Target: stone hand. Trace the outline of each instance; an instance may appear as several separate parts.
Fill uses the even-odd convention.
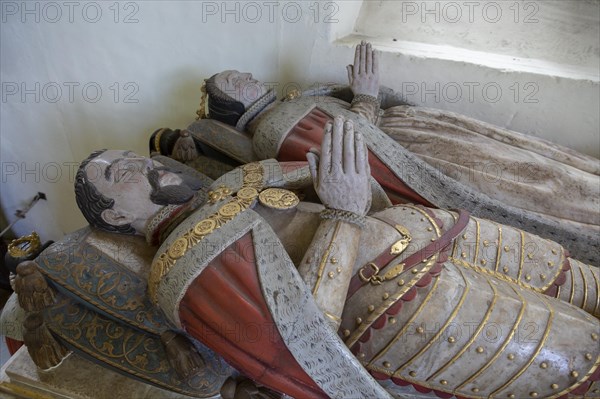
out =
[[[367,154],[367,148],[361,133],[354,131],[353,122],[349,120],[345,121],[343,117],[339,116],[334,119],[333,125],[329,122],[325,128],[325,134],[322,142],[321,153],[312,148],[307,156],[316,191],[323,204],[327,207],[351,212],[363,216],[367,213],[370,207],[371,195],[371,189],[369,180],[370,172]]]
[[[379,80],[378,57],[377,53],[373,50],[371,44],[363,41],[356,48],[355,52],[354,65],[347,65],[349,84],[355,96],[361,94],[377,97],[379,92]]]
[[[172,331],[167,331],[161,334],[161,340],[163,343],[168,360],[177,373],[181,378],[186,379],[201,371],[201,370],[205,365],[201,357],[191,342],[185,337]]]
[[[187,130],[182,130],[180,136],[177,140],[174,146],[172,153],[173,158],[177,160],[182,162],[191,161],[197,157],[198,155],[194,141],[190,134]]]

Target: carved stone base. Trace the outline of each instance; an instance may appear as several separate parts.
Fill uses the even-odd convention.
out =
[[[189,399],[190,397],[166,391],[126,377],[92,363],[72,353],[56,367],[46,371],[40,371],[34,364],[24,346],[7,361],[0,371],[0,397],[16,398],[23,397],[38,399],[99,399],[134,398]]]

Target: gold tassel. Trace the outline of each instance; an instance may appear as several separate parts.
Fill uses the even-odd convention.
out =
[[[25,344],[32,359],[37,366],[43,370],[51,368],[58,365],[68,354],[68,350],[59,343],[52,335],[44,323],[42,314],[39,312],[33,312],[27,316],[24,322],[25,331],[23,336]]]
[[[40,272],[36,263],[32,261],[24,261],[19,264],[16,269],[17,273],[14,283],[14,289],[17,294],[20,306],[27,312],[40,311],[54,303],[55,299],[54,291],[47,283],[44,277]]]

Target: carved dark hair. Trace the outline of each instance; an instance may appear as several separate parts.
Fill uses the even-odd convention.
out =
[[[222,91],[215,82],[216,75],[214,75],[206,81],[206,91],[208,95],[208,101],[209,117],[232,126],[236,126],[236,124],[245,111],[245,105]]]
[[[106,197],[100,193],[87,176],[85,169],[91,160],[99,156],[106,151],[105,149],[94,152],[80,164],[79,168],[75,177],[75,192],[77,204],[85,218],[91,226],[107,231],[126,234],[136,234],[135,230],[130,224],[119,226],[112,225],[106,222],[102,219],[101,215],[104,210],[111,209],[114,205],[114,200]]]

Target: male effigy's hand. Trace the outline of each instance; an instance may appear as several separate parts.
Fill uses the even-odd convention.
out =
[[[180,136],[175,143],[172,153],[172,157],[176,160],[181,162],[185,162],[194,160],[198,155],[194,141],[190,134],[188,130],[184,130],[180,132]]]
[[[376,52],[372,48],[371,44],[363,41],[356,48],[355,52],[354,65],[347,65],[349,84],[355,96],[361,94],[377,97],[379,93],[379,79],[378,56]]]
[[[315,149],[311,149],[307,157],[316,192],[324,205],[328,208],[351,212],[361,216],[365,216],[370,207],[371,198],[370,173],[367,148],[361,133],[354,131],[353,122],[338,115],[334,120],[333,124],[328,123],[325,128],[325,132],[320,153]]]

